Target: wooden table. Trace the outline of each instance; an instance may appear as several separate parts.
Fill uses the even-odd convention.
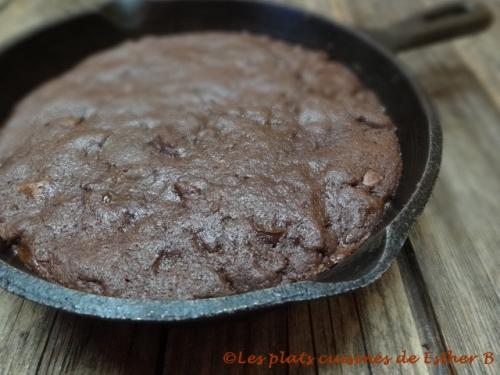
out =
[[[487,33],[400,55],[431,95],[438,107],[444,128],[444,150],[442,170],[432,197],[396,264],[375,284],[353,293],[334,298],[289,306],[236,318],[170,327],[157,324],[137,324],[103,321],[75,316],[31,303],[0,290],[0,373],[11,374],[244,374],[448,374],[500,374],[500,202],[500,22]],[[302,0],[297,4],[350,24],[369,26],[381,26],[440,1],[432,0]],[[100,1],[26,0],[0,0],[0,43],[14,36],[19,30],[33,27]],[[228,351],[243,355],[276,353],[323,355],[346,354],[390,355],[392,359],[390,365],[276,365],[269,369],[267,365],[224,365],[223,356]],[[457,354],[480,355],[472,364],[426,365],[421,357],[415,364],[396,364],[396,357],[403,348],[407,353],[422,356],[425,351],[437,354],[449,349]],[[493,352],[497,361],[485,366],[482,355],[486,352]],[[492,0],[487,3],[500,19],[500,1]]]

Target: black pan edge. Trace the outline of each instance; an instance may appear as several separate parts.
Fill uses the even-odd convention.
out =
[[[341,294],[368,285],[380,277],[389,267],[397,256],[406,239],[409,229],[423,209],[430,195],[439,170],[442,148],[442,137],[441,128],[434,108],[427,97],[405,68],[395,61],[394,56],[382,46],[375,43],[369,37],[333,22],[294,8],[259,2],[254,5],[276,11],[298,12],[312,22],[330,23],[359,39],[393,64],[402,78],[411,86],[417,98],[416,104],[423,108],[427,117],[429,137],[428,151],[424,171],[410,198],[385,229],[385,239],[382,252],[376,266],[360,277],[354,280],[337,282],[315,281],[300,282],[231,296],[187,301],[157,301],[124,299],[95,295],[72,290],[46,281],[17,269],[4,261],[0,261],[0,286],[13,293],[38,303],[78,314],[103,318],[125,320],[175,322],[220,316],[261,308],[269,307],[291,302],[310,300]]]

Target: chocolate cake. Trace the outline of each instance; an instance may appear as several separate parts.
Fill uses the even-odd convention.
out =
[[[30,270],[46,279],[82,291],[127,298],[190,299],[227,295],[313,278],[359,248],[380,221],[397,186],[402,167],[396,129],[378,99],[345,65],[329,60],[325,54],[247,33],[213,33],[141,38],[89,57],[62,75],[42,85],[17,104],[0,135],[0,238]]]

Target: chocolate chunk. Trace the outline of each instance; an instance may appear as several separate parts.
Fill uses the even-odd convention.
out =
[[[38,198],[42,196],[44,189],[47,189],[49,185],[48,181],[38,181],[40,182],[29,183],[25,183],[19,186],[19,192],[20,192],[32,198]]]
[[[370,169],[364,174],[363,178],[362,183],[366,186],[372,187],[378,184],[383,178],[383,176],[376,172]]]
[[[165,140],[159,135],[158,135],[154,137],[152,141],[148,142],[148,144],[152,146],[155,149],[162,154],[170,156],[178,157],[180,155],[179,152],[174,145],[169,142]]]

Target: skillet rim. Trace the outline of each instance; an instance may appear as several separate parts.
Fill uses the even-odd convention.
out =
[[[157,300],[129,299],[96,295],[67,288],[22,271],[0,259],[0,286],[10,292],[37,303],[81,315],[118,320],[161,322],[176,322],[228,315],[235,313],[271,307],[287,303],[316,299],[336,295],[366,286],[379,278],[389,267],[399,253],[407,237],[409,229],[423,209],[430,196],[439,171],[442,149],[442,131],[435,108],[419,84],[389,50],[368,36],[357,30],[303,9],[291,6],[261,1],[244,1],[237,2],[257,6],[265,10],[284,11],[299,14],[310,21],[326,23],[359,40],[391,63],[402,79],[406,81],[416,97],[416,104],[421,107],[426,117],[429,143],[425,166],[420,179],[409,199],[388,225],[380,231],[386,234],[382,254],[376,265],[364,275],[354,280],[337,282],[321,281],[303,281],[234,295],[194,300]],[[53,27],[58,27],[83,17],[88,14],[81,14],[68,18],[50,23],[14,39],[0,50],[0,54],[7,53],[9,49],[35,35]]]

